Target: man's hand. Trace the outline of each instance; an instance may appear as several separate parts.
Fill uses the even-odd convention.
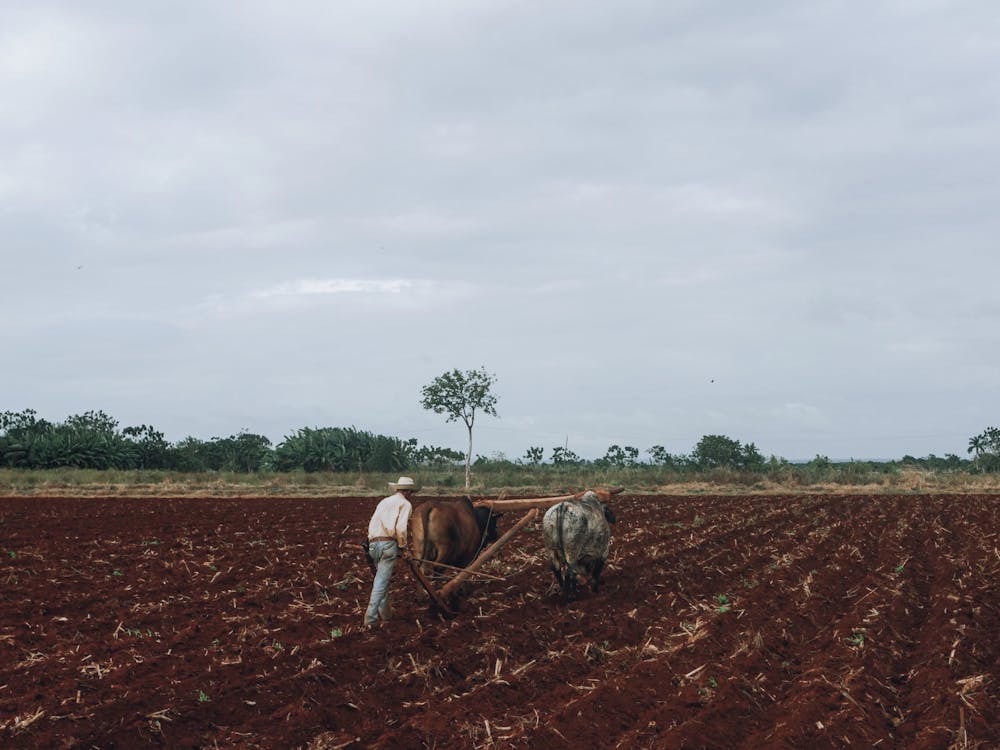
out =
[[[367,538],[361,543],[361,546],[364,558],[368,565],[374,575],[376,571],[376,567],[370,555],[370,544]]]

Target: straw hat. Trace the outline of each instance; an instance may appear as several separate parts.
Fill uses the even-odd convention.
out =
[[[402,490],[410,490],[415,491],[420,489],[419,485],[415,483],[413,479],[402,475],[397,482],[392,482],[388,483],[390,488],[397,491]]]

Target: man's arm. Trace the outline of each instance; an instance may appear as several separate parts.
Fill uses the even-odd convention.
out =
[[[408,550],[408,524],[411,513],[412,507],[410,503],[406,502],[401,508],[397,518],[395,532],[398,544],[401,550]]]

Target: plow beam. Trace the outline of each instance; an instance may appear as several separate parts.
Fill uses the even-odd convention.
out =
[[[452,610],[447,604],[445,600],[439,593],[431,582],[427,578],[420,569],[419,562],[412,558],[407,557],[406,561],[412,574],[426,591],[433,601],[442,611],[453,614]]]

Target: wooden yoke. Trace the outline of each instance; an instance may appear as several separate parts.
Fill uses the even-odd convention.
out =
[[[538,508],[533,508],[528,511],[523,518],[488,548],[481,553],[469,566],[459,573],[441,589],[438,595],[441,599],[446,599],[458,588],[461,583],[471,575],[480,567],[495,556],[506,543],[527,524],[537,517],[539,512]]]
[[[502,500],[491,500],[487,499],[474,501],[473,506],[478,507],[486,507],[496,513],[525,511],[533,509],[545,509],[565,500],[573,499],[576,495],[564,495],[555,497]]]
[[[481,499],[473,502],[474,507],[486,507],[497,513],[523,511],[536,508],[544,510],[563,501],[577,499],[581,499],[587,490],[576,493],[551,497],[502,500]],[[620,493],[624,490],[623,486],[614,488],[594,490],[600,495],[606,493],[609,497]]]

